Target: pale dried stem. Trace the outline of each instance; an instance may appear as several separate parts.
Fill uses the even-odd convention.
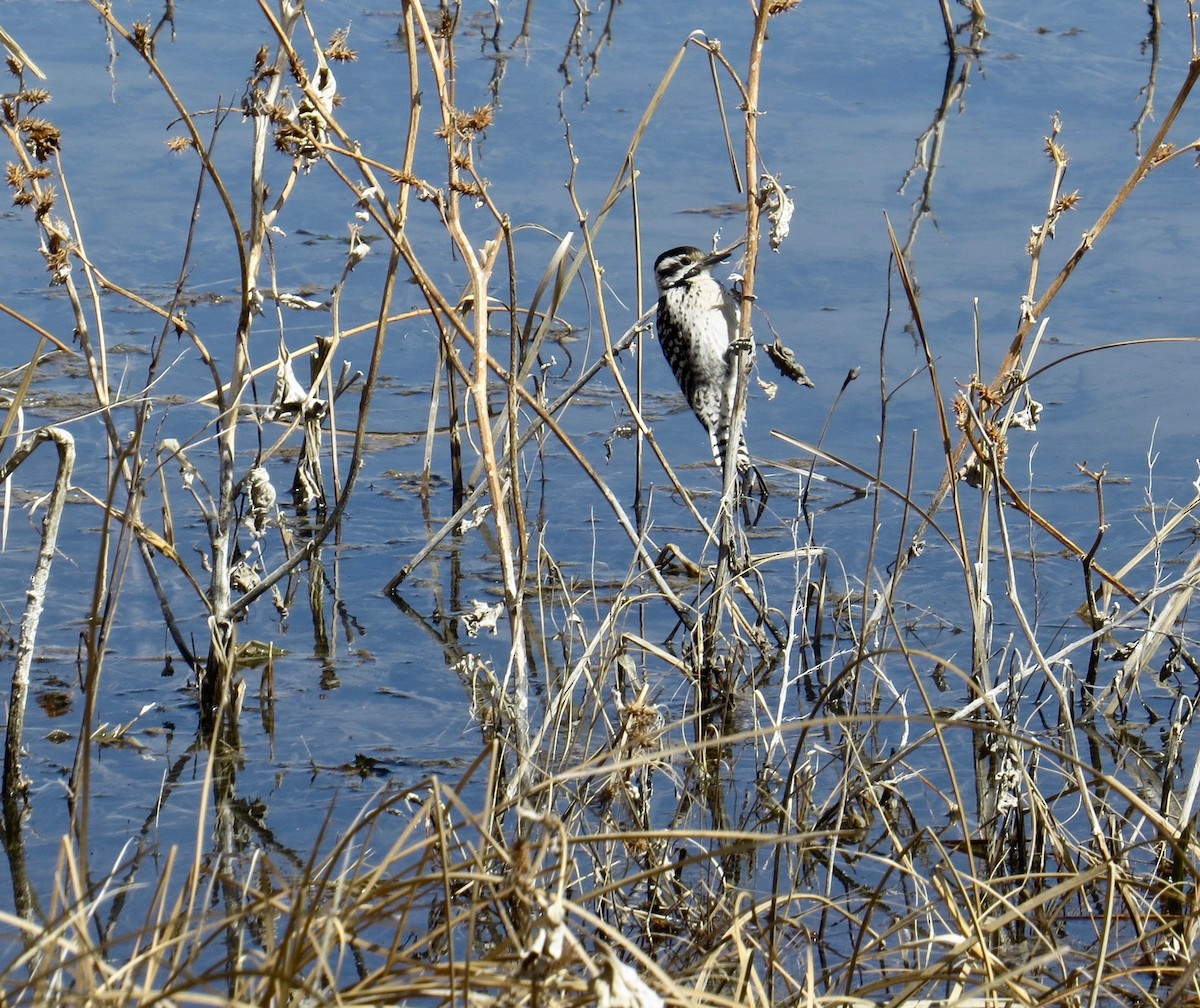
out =
[[[74,439],[67,431],[54,427],[40,429],[22,443],[0,467],[0,482],[7,481],[41,444],[52,440],[58,450],[58,462],[53,489],[48,497],[37,558],[30,578],[26,604],[22,615],[8,704],[3,775],[3,816],[6,848],[9,855],[16,912],[23,917],[31,920],[34,908],[31,886],[26,873],[22,832],[25,810],[22,806],[29,786],[21,771],[21,755],[24,744],[24,723],[37,635],[48,589],[50,573],[75,460]]]

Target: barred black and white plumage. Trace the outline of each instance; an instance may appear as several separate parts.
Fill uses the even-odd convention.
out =
[[[728,289],[711,275],[712,266],[727,259],[730,252],[707,254],[692,246],[681,246],[662,253],[655,262],[655,278],[659,293],[656,325],[661,349],[692,410],[709,434],[715,459],[723,467],[726,450],[731,440],[731,420],[737,381],[736,355],[729,351],[738,334],[740,315],[738,304]],[[736,435],[737,468],[742,473],[751,465],[741,430]]]

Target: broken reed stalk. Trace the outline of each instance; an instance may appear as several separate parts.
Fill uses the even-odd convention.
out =
[[[70,433],[56,426],[40,429],[19,445],[0,467],[0,483],[6,482],[42,443],[53,442],[57,450],[58,462],[53,488],[46,502],[46,514],[42,524],[40,545],[32,573],[16,645],[16,658],[11,681],[5,737],[2,808],[6,851],[9,858],[16,913],[31,921],[34,910],[34,899],[25,864],[22,828],[29,785],[21,770],[21,752],[24,745],[24,723],[37,635],[44,606],[64,507],[74,468],[75,454],[74,440]]]

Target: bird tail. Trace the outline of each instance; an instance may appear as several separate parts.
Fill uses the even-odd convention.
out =
[[[724,470],[724,462],[730,439],[728,426],[723,425],[711,434],[713,454],[718,465]],[[743,473],[750,469],[751,463],[744,437],[740,432],[737,437],[736,458],[736,465],[739,473]]]

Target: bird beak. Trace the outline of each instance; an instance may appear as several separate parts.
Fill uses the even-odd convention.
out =
[[[699,275],[713,266],[729,259],[733,252],[744,243],[740,241],[726,249],[715,252],[706,256],[689,269],[682,282],[686,282]]]
[[[742,243],[739,242],[723,250],[717,251],[707,256],[703,261],[704,268],[708,268],[719,263],[725,262]]]

